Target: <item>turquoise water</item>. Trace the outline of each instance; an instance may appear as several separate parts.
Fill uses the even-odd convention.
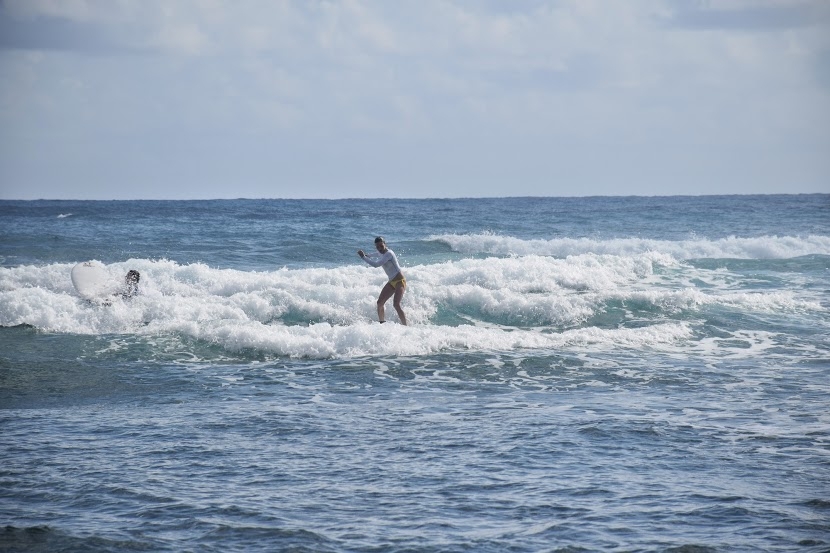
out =
[[[414,200],[115,202],[0,201],[0,524],[0,549],[104,551],[827,551],[830,547],[830,317],[830,195],[641,198],[549,198]],[[377,325],[374,302],[386,276],[357,258],[356,249],[370,250],[377,233],[397,252],[409,284],[403,303],[411,326],[401,326],[389,304],[387,325]],[[74,264],[91,259],[101,261],[116,281],[133,267],[142,273],[142,295],[103,306],[80,298],[68,277]]]

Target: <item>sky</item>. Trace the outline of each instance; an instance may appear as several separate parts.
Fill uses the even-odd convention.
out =
[[[750,194],[830,192],[830,2],[823,0],[342,0],[0,0],[0,199],[131,199],[433,197]]]

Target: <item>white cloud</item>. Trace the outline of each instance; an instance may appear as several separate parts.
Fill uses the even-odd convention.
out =
[[[3,8],[15,17],[31,18],[40,16],[64,18],[74,21],[90,21],[100,16],[102,10],[95,7],[107,9],[106,2],[99,2],[95,3],[89,0],[5,0]]]
[[[180,23],[182,24],[169,25],[162,28],[149,40],[148,45],[152,47],[157,47],[167,52],[189,55],[196,55],[206,53],[210,45],[209,39],[206,33],[202,31],[198,25],[191,23]]]
[[[622,180],[635,187],[637,162],[650,163],[654,182],[666,174],[689,170],[693,150],[700,179],[731,181],[728,156],[761,154],[775,162],[779,174],[788,169],[812,183],[827,182],[828,166],[809,148],[830,143],[827,65],[830,37],[827,20],[806,24],[802,14],[824,13],[819,1],[692,3],[669,0],[525,2],[493,2],[344,0],[340,2],[156,0],[6,0],[0,7],[0,175],[0,180],[46,181],[48,155],[55,172],[80,182],[98,177],[72,159],[78,148],[63,147],[60,136],[84,136],[82,143],[109,151],[105,164],[164,156],[180,175],[232,175],[225,151],[244,158],[249,180],[283,177],[309,183],[328,179],[365,180],[373,178],[356,154],[377,156],[378,179],[386,179],[412,153],[425,167],[408,170],[427,180],[485,178],[520,173],[528,183],[550,182],[552,167],[586,183]],[[283,157],[275,175],[274,151],[317,160],[313,169]],[[160,163],[138,171],[162,182],[167,177]],[[598,160],[622,156],[628,159],[605,172]],[[774,25],[772,14],[790,14]],[[24,136],[33,150],[21,153]],[[20,49],[36,53],[38,60],[20,54]]]

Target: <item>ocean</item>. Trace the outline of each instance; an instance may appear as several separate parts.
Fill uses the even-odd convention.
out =
[[[73,551],[515,552],[642,551],[688,552],[830,551],[830,195],[453,199],[137,201],[0,201],[0,551]],[[373,237],[383,235],[401,263],[408,285],[402,304],[411,325],[401,325],[389,301],[386,325],[377,324],[375,301],[387,275],[359,260],[356,250],[373,251]],[[141,273],[139,296],[102,302],[84,300],[72,286],[72,266],[90,259],[102,263],[115,282],[133,268]]]

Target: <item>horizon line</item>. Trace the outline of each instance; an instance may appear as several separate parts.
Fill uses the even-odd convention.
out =
[[[286,201],[384,201],[394,200],[417,201],[444,200],[486,200],[509,199],[579,199],[602,198],[669,198],[692,197],[738,197],[761,196],[813,196],[830,195],[830,192],[792,192],[758,193],[743,192],[735,193],[714,194],[710,193],[690,194],[622,194],[562,195],[476,196],[392,197],[345,196],[341,197],[215,197],[173,198],[150,197],[144,198],[7,198],[0,197],[0,201],[5,202],[49,201],[56,202],[78,202],[87,201],[91,202],[188,201],[271,201],[275,200]]]

